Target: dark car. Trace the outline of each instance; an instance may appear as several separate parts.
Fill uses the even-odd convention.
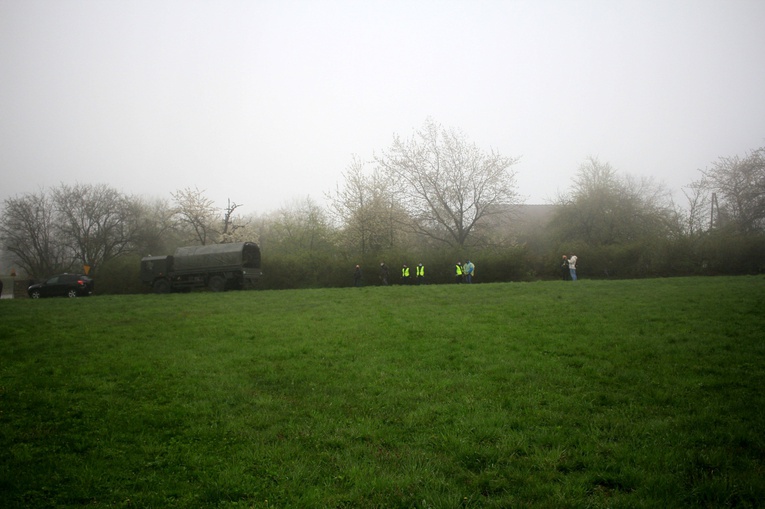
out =
[[[28,287],[28,293],[29,297],[35,299],[43,297],[49,297],[64,296],[72,298],[80,296],[88,296],[93,293],[94,285],[93,279],[85,275],[79,274],[61,274],[52,277],[42,283],[34,284]]]

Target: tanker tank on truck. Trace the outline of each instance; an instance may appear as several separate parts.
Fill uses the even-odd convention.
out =
[[[141,279],[143,283],[150,286],[155,293],[168,293],[172,291],[189,291],[193,289],[206,287],[216,292],[232,289],[252,289],[262,273],[260,249],[255,243],[249,242],[232,243],[182,247],[176,249],[174,255],[162,256],[148,256],[141,259]]]

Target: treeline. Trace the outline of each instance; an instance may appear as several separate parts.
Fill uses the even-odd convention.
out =
[[[514,166],[517,159],[481,150],[460,132],[429,121],[408,140],[395,137],[391,146],[367,162],[355,156],[324,208],[308,197],[265,215],[244,217],[238,212],[243,205],[230,201],[221,209],[198,188],[181,188],[164,200],[125,195],[107,185],[65,185],[4,200],[0,222],[0,236],[5,253],[21,278],[40,279],[59,272],[81,271],[86,265],[97,280],[97,293],[140,293],[139,259],[149,254],[171,254],[177,246],[247,240],[259,243],[263,257],[263,289],[351,286],[354,265],[362,265],[365,285],[378,284],[379,263],[386,262],[395,284],[401,265],[425,264],[428,284],[453,283],[455,263],[470,258],[476,265],[475,282],[501,282],[559,278],[562,254],[579,256],[578,271],[582,278],[624,278],[704,274],[755,274],[765,271],[765,147],[741,156],[719,158],[683,190],[686,203],[674,204],[669,191],[653,181],[619,174],[611,165],[592,158],[582,163],[568,192],[548,206],[519,205]]]

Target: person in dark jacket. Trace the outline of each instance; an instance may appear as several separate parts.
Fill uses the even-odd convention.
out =
[[[361,287],[362,285],[362,271],[360,267],[361,266],[357,264],[355,267],[354,275],[353,275],[355,287]]]
[[[387,265],[383,262],[381,262],[380,265],[380,278],[382,285],[387,286],[388,286],[389,270]]]

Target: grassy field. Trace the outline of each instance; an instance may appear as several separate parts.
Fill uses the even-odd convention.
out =
[[[125,296],[0,301],[0,507],[111,507],[546,508],[761,507],[765,498],[765,283],[764,277],[658,279],[654,280],[557,282]]]

